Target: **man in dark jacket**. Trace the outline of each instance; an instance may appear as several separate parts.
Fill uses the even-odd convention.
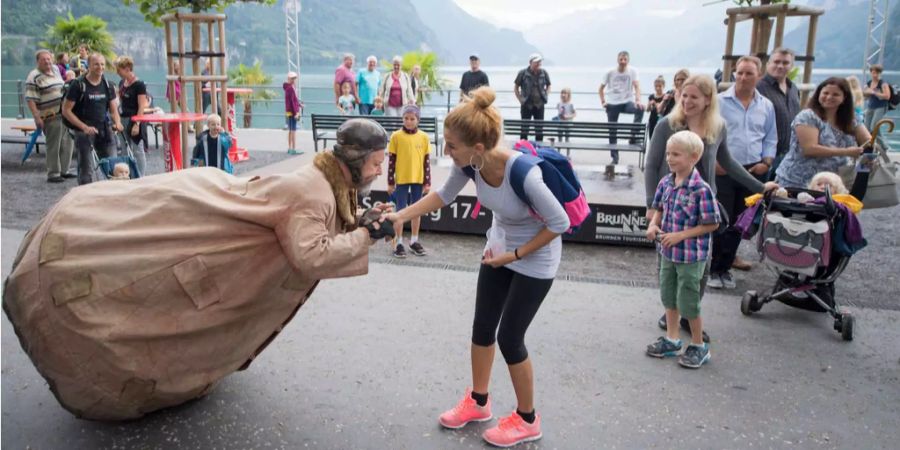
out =
[[[542,62],[542,55],[535,53],[529,57],[529,66],[518,73],[514,83],[514,92],[521,105],[521,117],[523,119],[544,120],[544,107],[548,100],[551,85],[548,73],[541,68]],[[535,141],[542,141],[543,131],[541,126],[535,126]],[[519,138],[527,140],[528,127],[524,125]]]

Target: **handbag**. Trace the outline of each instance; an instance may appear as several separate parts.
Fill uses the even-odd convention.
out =
[[[870,171],[866,174],[868,178],[864,195],[860,196],[865,209],[893,207],[900,204],[897,189],[898,163],[891,161],[884,150],[877,145],[875,151],[879,158],[875,159]],[[838,172],[847,188],[853,186],[855,179],[858,175],[855,162],[854,164],[840,167]]]

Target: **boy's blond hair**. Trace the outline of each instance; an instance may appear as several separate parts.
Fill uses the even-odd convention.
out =
[[[675,146],[698,158],[702,156],[704,149],[704,141],[695,133],[688,130],[682,130],[671,135],[667,142],[667,146]]]
[[[221,125],[222,121],[221,116],[215,113],[213,113],[208,115],[206,120],[208,124],[212,120],[218,121],[216,122]]]
[[[813,176],[807,188],[811,190],[818,190],[815,186],[817,182],[824,179],[827,183],[833,187],[832,194],[846,194],[848,191],[841,178],[838,174],[832,172],[822,171]]]

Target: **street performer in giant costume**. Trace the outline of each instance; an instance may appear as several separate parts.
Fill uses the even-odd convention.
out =
[[[383,209],[373,209],[357,216],[357,193],[367,191],[381,170],[388,135],[375,121],[353,118],[339,128],[333,152],[318,153],[313,163],[292,173],[240,179],[213,168],[198,168],[123,182],[90,184],[74,189],[60,200],[24,238],[3,295],[3,306],[25,350],[62,405],[78,417],[102,420],[130,419],[207,394],[226,375],[245,368],[269,344],[310,296],[319,280],[367,274],[369,246],[378,239],[392,235],[393,227],[381,217]]]

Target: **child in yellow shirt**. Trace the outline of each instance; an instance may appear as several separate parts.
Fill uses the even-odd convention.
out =
[[[388,192],[395,200],[398,211],[420,199],[423,194],[427,194],[431,184],[430,165],[430,142],[427,134],[418,129],[420,114],[419,108],[414,105],[407,105],[402,109],[403,128],[394,132],[391,137],[389,145]],[[427,252],[418,240],[421,219],[417,217],[411,220],[411,227],[410,250],[417,256],[425,256]],[[396,238],[393,252],[393,256],[399,258],[406,258],[406,251],[403,244],[402,231],[402,225],[398,223],[395,227]]]

